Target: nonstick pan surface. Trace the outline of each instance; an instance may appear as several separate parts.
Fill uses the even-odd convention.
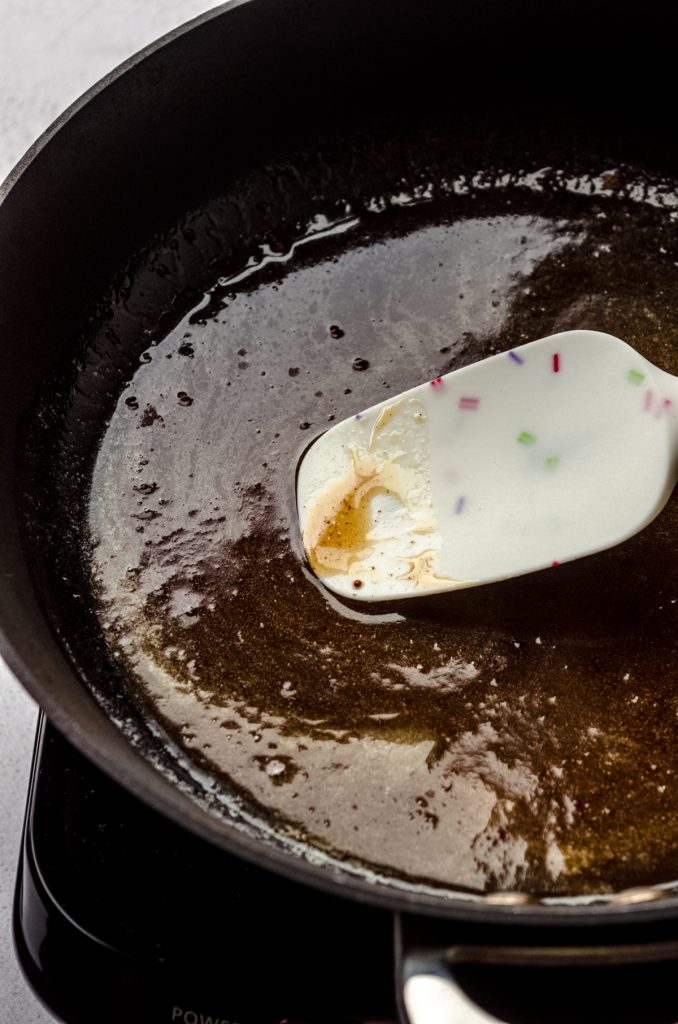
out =
[[[469,898],[455,900],[426,886],[397,887],[386,874],[367,877],[241,815],[237,825],[205,801],[205,785],[175,754],[147,716],[104,678],[105,653],[92,623],[90,605],[64,568],[77,538],[79,502],[86,490],[94,441],[129,375],[130,363],[199,305],[200,288],[235,271],[251,254],[252,242],[285,252],[312,211],[308,189],[278,189],[291,206],[275,218],[277,236],[269,237],[271,197],[253,168],[298,168],[298,153],[320,152],[325,158],[306,171],[335,213],[345,196],[352,154],[360,152],[374,179],[356,166],[354,180],[364,191],[395,190],[404,167],[416,172],[419,155],[402,151],[433,138],[430,163],[452,159],[448,139],[455,139],[457,168],[494,167],[504,139],[515,139],[506,166],[524,178],[558,156],[582,176],[618,167],[650,168],[655,184],[675,173],[675,149],[666,143],[660,60],[655,79],[619,77],[630,54],[663,40],[661,13],[633,40],[623,18],[613,26],[590,10],[584,46],[574,10],[559,26],[557,47],[550,21],[526,20],[517,5],[489,37],[478,8],[416,8],[398,5],[384,23],[379,6],[324,5],[321,13],[302,4],[269,4],[259,0],[206,17],[189,32],[180,33],[99,89],[35,150],[8,185],[0,214],[3,336],[7,343],[6,431],[2,438],[5,480],[2,611],[7,660],[61,729],[91,758],[152,804],[214,841],[302,879],[378,902],[488,919],[591,921],[629,913],[624,905],[495,907]],[[59,402],[45,401],[45,380],[53,397],[72,384],[74,343],[97,329],[109,348],[90,346],[79,370],[98,382],[75,396],[80,436],[75,439]],[[218,233],[232,221],[219,222],[210,203],[249,182],[249,223],[241,221],[229,247]],[[200,254],[201,266],[189,268],[177,295],[178,238],[177,223],[187,249]],[[16,505],[26,507],[32,576],[18,531]],[[658,903],[633,908],[636,919],[672,909],[669,893]],[[125,320],[113,324],[102,303],[105,295]],[[98,704],[73,670],[71,657],[99,696]],[[45,513],[56,497],[61,512],[52,520]],[[570,71],[573,52],[580,56],[576,83]],[[513,86],[510,103],[501,87],[509,79]],[[591,81],[608,83],[592,94]],[[198,785],[202,802],[190,797]]]

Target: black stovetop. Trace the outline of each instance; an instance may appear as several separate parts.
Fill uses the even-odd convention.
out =
[[[43,719],[38,732],[15,908],[15,940],[21,964],[31,985],[50,1011],[69,1024],[273,1024],[283,1021],[325,1024],[395,1020],[392,915],[328,896],[241,861],[207,844],[150,810],[89,763]]]
[[[393,915],[289,881],[217,849],[155,813],[94,767],[42,718],[38,730],[15,901],[15,945],[25,975],[50,1012],[67,1024],[389,1024],[397,1020]],[[547,969],[459,968],[454,972],[465,991],[488,1011],[516,1024],[646,1024],[678,1021],[677,961],[628,967]],[[468,927],[441,922],[443,946],[469,942]],[[678,922],[668,921],[660,937],[675,944]],[[494,941],[486,926],[481,941]]]

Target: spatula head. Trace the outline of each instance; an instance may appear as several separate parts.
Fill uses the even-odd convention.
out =
[[[304,547],[312,569],[328,588],[343,596],[371,601],[410,597],[489,583],[547,568],[611,547],[639,531],[659,513],[675,484],[676,380],[652,365],[624,342],[608,334],[583,330],[557,334],[505,352],[430,381],[347,419],[318,438],[305,454],[298,469],[297,500]]]

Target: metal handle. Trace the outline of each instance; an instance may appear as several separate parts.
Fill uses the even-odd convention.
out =
[[[407,1024],[505,1024],[503,1019],[477,1005],[453,976],[455,968],[464,966],[514,968],[624,968],[628,965],[651,967],[678,960],[678,944],[675,940],[632,944],[604,944],[587,946],[467,945],[427,948],[418,942],[404,950],[401,930],[398,935],[399,956],[402,981],[402,1001],[403,1017]]]
[[[403,992],[403,1000],[408,1020],[412,1024],[504,1024],[496,1017],[489,1014],[473,1003],[457,984],[452,976],[429,973],[414,974],[405,980]]]

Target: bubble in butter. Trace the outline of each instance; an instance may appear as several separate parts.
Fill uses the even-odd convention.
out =
[[[436,572],[435,561],[440,541],[431,499],[426,413],[418,399],[400,399],[345,423],[343,445],[323,445],[323,437],[309,450],[301,464],[297,495],[309,495],[299,506],[305,550],[313,571],[322,579],[331,578],[333,591],[348,595],[392,585],[394,592],[447,589],[455,582]]]

